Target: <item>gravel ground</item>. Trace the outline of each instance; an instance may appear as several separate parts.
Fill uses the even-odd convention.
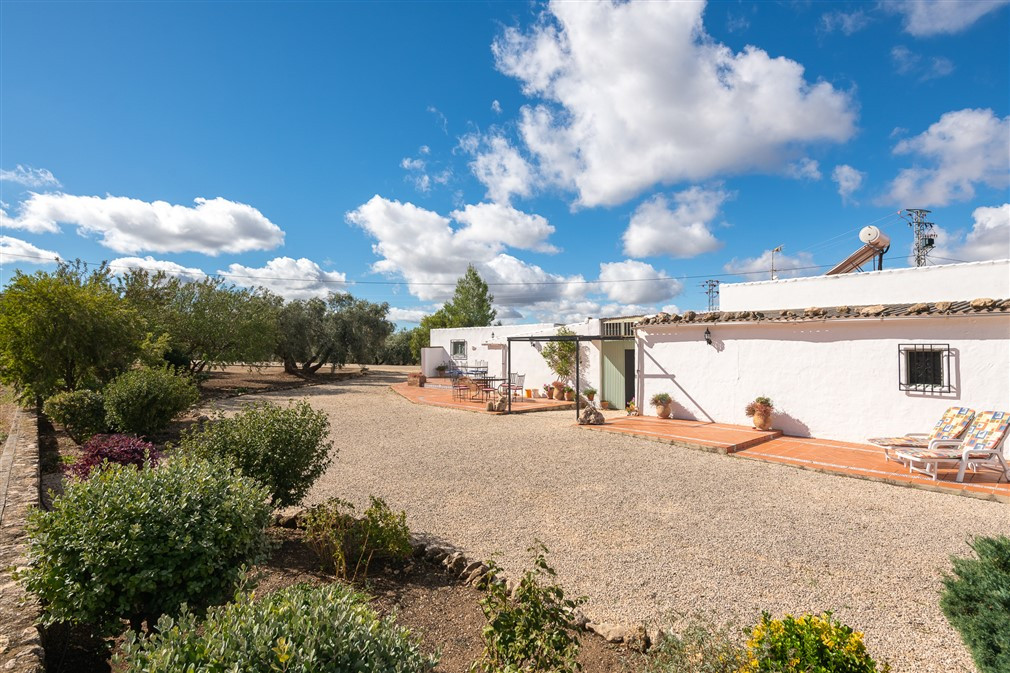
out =
[[[496,553],[510,575],[525,566],[527,548],[537,537],[551,549],[550,560],[567,590],[590,597],[585,612],[596,621],[669,623],[675,615],[699,613],[745,625],[756,622],[762,609],[775,614],[830,610],[840,619],[865,633],[870,653],[890,661],[895,673],[974,672],[968,653],[938,608],[939,582],[952,554],[967,555],[969,535],[1008,533],[1010,509],[1004,504],[892,486],[678,448],[637,438],[575,429],[571,411],[495,416],[412,404],[386,387],[404,374],[375,371],[369,377],[351,382],[259,396],[277,400],[303,398],[330,415],[337,460],[308,496],[309,504],[335,495],[366,506],[369,493],[385,497],[392,507],[406,510],[411,528],[439,536],[479,557]]]

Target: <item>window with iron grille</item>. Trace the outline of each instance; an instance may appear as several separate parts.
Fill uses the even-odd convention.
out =
[[[619,322],[609,322],[603,324],[603,336],[619,336],[634,337],[634,321],[621,321]]]
[[[465,340],[451,340],[451,357],[455,359],[466,358],[467,354],[466,349],[467,345]]]
[[[899,390],[926,392],[951,392],[950,361],[950,344],[899,344]]]

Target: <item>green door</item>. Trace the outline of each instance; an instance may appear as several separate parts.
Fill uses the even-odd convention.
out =
[[[602,346],[603,362],[601,377],[601,399],[610,402],[616,409],[624,408],[630,399],[627,393],[628,386],[634,387],[634,372],[633,363],[630,380],[626,374],[626,352],[630,350],[633,354],[633,339],[615,341],[604,341]]]

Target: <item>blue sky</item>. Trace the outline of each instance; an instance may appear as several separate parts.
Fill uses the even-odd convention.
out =
[[[898,0],[886,2],[472,3],[0,3],[0,259],[4,283],[15,269],[51,268],[52,256],[162,268],[186,276],[223,273],[239,284],[261,284],[294,299],[340,289],[393,306],[392,316],[405,327],[440,304],[469,262],[489,281],[505,321],[554,320],[705,307],[701,280],[742,281],[768,278],[771,248],[785,245],[776,262],[783,275],[820,273],[858,247],[857,230],[873,222],[893,238],[886,266],[907,266],[912,237],[899,209],[929,208],[940,230],[933,263],[1010,257],[1010,7],[997,2]]]

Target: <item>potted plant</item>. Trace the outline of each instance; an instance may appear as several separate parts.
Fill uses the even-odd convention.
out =
[[[568,386],[564,386],[563,390],[564,396],[565,401],[574,401],[574,389]]]
[[[656,409],[657,416],[665,419],[670,417],[671,413],[672,397],[667,393],[663,392],[652,395],[650,402]]]
[[[755,429],[764,430],[771,430],[771,419],[774,408],[773,402],[768,397],[760,396],[748,404],[745,409],[746,416],[751,417]]]
[[[601,403],[601,408],[605,410],[610,410],[612,407],[612,403],[606,400],[602,400]]]
[[[544,391],[545,395],[548,399],[554,399],[555,393],[555,389],[553,385],[548,383],[543,386]]]
[[[626,409],[627,415],[632,416],[637,416],[638,412],[635,398],[633,398],[626,404]]]
[[[596,391],[593,387],[589,387],[585,389],[584,393],[586,397],[589,401],[593,401],[595,397]]]
[[[444,377],[445,373],[447,369],[447,365],[443,363],[441,364],[440,364],[435,368],[437,372],[439,377]]]

